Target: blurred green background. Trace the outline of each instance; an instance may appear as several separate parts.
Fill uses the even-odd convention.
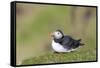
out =
[[[95,61],[96,59],[96,7],[89,7],[71,6],[53,5],[34,4],[22,3],[17,3],[16,6],[16,22],[17,27],[16,28],[17,32],[16,40],[17,38],[16,45],[17,43],[16,47],[17,53],[16,57],[17,65],[37,64],[52,63],[65,62],[69,62],[86,61]],[[65,35],[69,35],[76,39],[77,39],[81,38],[83,43],[85,44],[84,46],[76,51],[71,53],[61,54],[54,54],[52,51],[51,44],[52,38],[50,37],[50,33],[58,29],[59,29],[63,31]]]

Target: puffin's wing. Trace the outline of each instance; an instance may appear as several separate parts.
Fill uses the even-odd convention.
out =
[[[62,45],[66,45],[70,43],[73,39],[69,36],[64,36],[64,38],[62,40]]]
[[[74,43],[74,39],[73,39],[69,36],[65,36],[62,41],[62,45],[64,48],[71,49],[71,48]]]

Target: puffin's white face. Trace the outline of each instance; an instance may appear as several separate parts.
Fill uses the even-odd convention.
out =
[[[57,31],[53,33],[53,37],[57,39],[59,39],[63,37],[62,33],[58,31]]]

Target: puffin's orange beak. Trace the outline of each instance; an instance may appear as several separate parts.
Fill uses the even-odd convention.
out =
[[[50,33],[50,36],[53,37],[55,35],[52,33]]]

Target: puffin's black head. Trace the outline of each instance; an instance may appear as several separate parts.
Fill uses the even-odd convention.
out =
[[[64,35],[62,31],[60,30],[56,30],[56,31],[52,33],[52,35],[55,39],[59,39],[63,37]]]

